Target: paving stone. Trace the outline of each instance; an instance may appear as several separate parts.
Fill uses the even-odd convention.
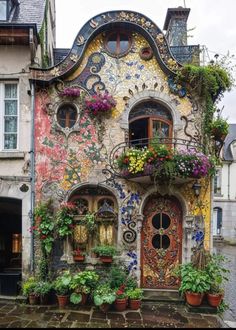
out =
[[[103,312],[99,310],[94,310],[92,313],[92,318],[100,319],[104,319],[105,318],[106,320],[106,313]]]
[[[38,321],[40,322],[34,321],[30,322],[27,326],[27,328],[47,328],[47,324],[46,322]]]
[[[140,313],[136,312],[127,312],[125,316],[127,320],[141,320],[141,316]]]
[[[125,319],[123,315],[118,313],[114,313],[108,312],[107,314],[107,318],[111,320],[112,321],[117,321],[125,323]]]
[[[130,327],[135,328],[143,328],[143,322],[142,324],[141,320],[136,320],[138,321],[132,320],[128,320],[126,323],[127,327],[130,328]]]
[[[9,328],[23,328],[27,327],[27,325],[32,321],[28,320],[29,321],[25,320],[18,320],[20,321],[15,321],[11,323],[6,327]]]
[[[71,328],[86,328],[88,324],[87,322],[73,322]]]
[[[126,326],[125,322],[123,322],[111,321],[110,323],[110,327],[113,328],[125,328]]]
[[[85,314],[76,312],[71,312],[67,317],[67,321],[73,321],[84,322],[88,322],[90,317],[90,315],[89,314]]]
[[[63,318],[65,315],[65,313],[57,313],[49,311],[47,311],[47,312],[43,314],[43,320],[48,321],[57,321],[61,322]]]
[[[95,322],[89,323],[86,325],[86,328],[110,328],[110,325],[107,323],[102,323],[98,321],[99,322]]]

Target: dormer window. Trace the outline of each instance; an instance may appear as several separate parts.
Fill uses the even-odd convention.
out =
[[[0,21],[4,21],[8,20],[12,9],[14,5],[18,3],[18,1],[14,0],[0,0]]]

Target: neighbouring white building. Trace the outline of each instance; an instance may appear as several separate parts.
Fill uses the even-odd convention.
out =
[[[53,49],[55,45],[55,0],[0,0],[0,223],[1,227],[0,234],[0,295],[15,295],[17,288],[17,283],[21,277],[22,273],[26,273],[31,270],[32,240],[29,230],[31,224],[34,193],[31,167],[33,157],[33,121],[32,111],[34,103],[34,93],[29,78],[29,68],[33,67],[53,65]]]
[[[214,193],[213,226],[213,235],[215,239],[223,239],[227,242],[232,243],[236,243],[236,124],[230,124],[229,133],[226,138],[222,152],[223,166],[217,170],[214,182]]]

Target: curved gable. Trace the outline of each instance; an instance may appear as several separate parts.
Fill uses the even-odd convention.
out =
[[[142,14],[130,11],[113,11],[109,12],[103,13],[94,17],[85,24],[79,32],[67,57],[61,62],[55,66],[47,69],[31,68],[32,79],[40,84],[41,83],[50,83],[57,79],[65,77],[72,73],[77,68],[81,62],[84,54],[89,44],[97,35],[111,26],[119,25],[125,28],[128,27],[142,34],[150,44],[154,51],[155,56],[162,70],[168,74],[175,73],[181,66],[181,64],[177,62],[171,53],[167,42],[163,33],[155,23]]]

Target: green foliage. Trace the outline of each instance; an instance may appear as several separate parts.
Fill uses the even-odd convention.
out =
[[[39,281],[36,286],[35,293],[36,291],[36,294],[43,296],[47,294],[51,291],[52,287],[52,283],[45,281],[47,282],[41,281]]]
[[[124,267],[119,265],[115,265],[110,268],[109,277],[109,281],[111,288],[117,288],[121,286],[122,284],[126,283],[128,276],[128,272]]]
[[[116,298],[116,294],[114,289],[112,289],[108,283],[100,285],[95,289],[95,290],[93,294],[94,302],[96,306],[99,306],[103,304],[104,303],[112,304],[115,300]]]
[[[185,292],[200,293],[208,292],[210,288],[210,278],[208,274],[205,270],[201,270],[193,267],[194,266],[190,263],[186,263],[188,264],[183,264],[179,266],[176,272],[176,274],[180,276],[181,280],[181,285],[179,289],[180,292],[183,293]]]
[[[92,234],[96,232],[98,227],[97,228],[96,216],[95,218],[95,213],[91,213],[89,212],[82,218],[84,219],[81,219],[80,223],[85,226],[89,233]]]
[[[23,282],[22,287],[22,291],[23,295],[28,296],[30,294],[36,294],[37,283],[38,283],[35,277],[31,276],[33,277],[30,277],[26,280]]]
[[[217,308],[217,313],[221,315],[222,314],[228,309],[229,309],[229,305],[226,303],[225,302],[223,299],[220,304]]]
[[[78,273],[73,276],[70,284],[70,288],[73,290],[76,290],[76,292],[86,293],[90,293],[96,286],[97,283],[99,279],[99,275],[93,271],[83,271]]]
[[[70,273],[70,271],[64,271],[59,275],[57,276],[53,283],[53,287],[58,295],[68,295],[70,291],[71,281],[72,283],[72,277]]]
[[[41,242],[41,246],[43,254],[45,253],[47,256],[51,253],[54,240],[54,226],[53,215],[52,200],[48,200],[47,202],[39,202],[36,207],[34,213],[36,221],[36,224],[32,229],[39,238]]]
[[[107,245],[102,245],[95,247],[91,250],[95,253],[100,256],[113,256],[117,254],[117,250],[115,246]]]
[[[79,304],[82,300],[82,294],[80,293],[73,292],[70,296],[70,302],[74,304]]]
[[[229,125],[227,121],[228,120],[226,120],[222,118],[218,117],[219,118],[214,119],[210,125],[211,133],[213,135],[216,137],[218,136],[220,137],[224,135],[226,136],[228,133],[229,129]]]
[[[143,299],[143,289],[139,288],[134,288],[136,289],[129,289],[127,292],[127,294],[130,299],[139,300]]]
[[[210,278],[210,287],[209,292],[214,294],[223,292],[223,285],[227,280],[228,282],[228,277],[230,272],[227,268],[226,270],[225,264],[228,259],[221,255],[212,254],[214,255],[211,255],[205,269]]]
[[[76,209],[76,205],[68,202],[69,203],[62,203],[59,209],[56,214],[56,227],[58,235],[60,238],[64,238],[69,236],[72,235],[74,226],[74,215],[75,215],[77,211]]]

